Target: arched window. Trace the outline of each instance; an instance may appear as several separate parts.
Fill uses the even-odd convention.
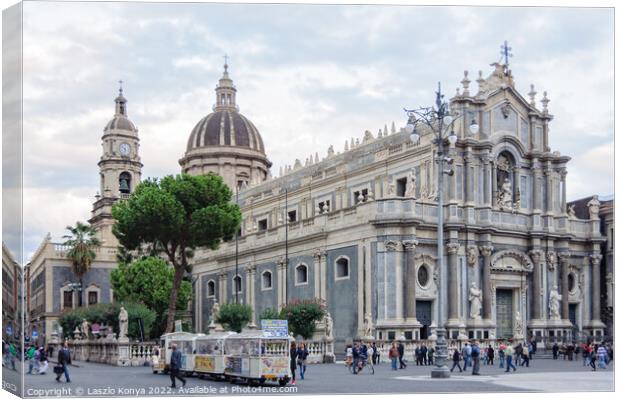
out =
[[[233,279],[233,293],[241,293],[242,291],[242,280],[240,276],[235,276]]]
[[[575,281],[576,281],[574,273],[572,273],[572,272],[568,274],[568,288],[570,292],[574,292],[575,288],[576,288]]]
[[[349,264],[349,259],[345,257],[341,257],[336,260],[335,267],[335,274],[336,272],[335,278],[338,279],[342,279],[349,278],[350,273]]]
[[[272,274],[270,271],[266,271],[262,273],[262,280],[261,278],[262,284],[262,288],[263,290],[267,290],[272,289]]]
[[[305,264],[301,264],[296,267],[296,272],[295,274],[296,278],[295,283],[296,285],[300,285],[307,284],[308,282],[308,268]]]
[[[119,177],[119,191],[124,194],[129,194],[131,191],[131,174],[127,172],[122,172]]]
[[[209,280],[207,284],[207,297],[214,297],[215,295],[215,283],[213,280]]]

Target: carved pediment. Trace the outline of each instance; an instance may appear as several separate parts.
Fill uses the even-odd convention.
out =
[[[491,270],[501,272],[511,272],[516,273],[531,272],[533,269],[533,263],[529,256],[521,251],[509,250],[503,250],[505,251],[500,251],[494,254],[491,260]]]

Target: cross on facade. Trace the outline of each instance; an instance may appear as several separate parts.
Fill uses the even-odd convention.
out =
[[[123,86],[123,80],[119,80],[118,83],[119,81],[119,94],[122,94],[123,93],[123,89],[122,84]]]
[[[508,61],[510,56],[511,58],[513,55],[511,52],[512,48],[508,46],[508,42],[504,40],[504,44],[499,48],[501,49],[500,53],[504,59],[504,60],[506,67],[508,67],[509,61]]]
[[[228,57],[226,53],[223,57],[225,59],[225,63],[224,66],[226,72],[228,67],[227,61],[229,57]]]

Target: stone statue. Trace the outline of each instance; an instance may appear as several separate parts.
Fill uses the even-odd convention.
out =
[[[324,319],[325,325],[325,334],[328,339],[333,339],[333,320],[329,312],[327,312],[325,316],[325,321]]]
[[[218,323],[220,308],[220,306],[218,302],[216,300],[212,306],[212,309],[211,314],[213,323]]]
[[[124,307],[121,306],[119,314],[119,339],[127,338],[128,326],[128,314]]]
[[[482,304],[482,291],[478,288],[476,283],[472,282],[469,292],[470,310],[470,318],[477,320],[481,319],[480,313]]]
[[[575,210],[575,204],[568,206],[568,208],[567,212],[570,219],[577,219],[576,213]]]
[[[387,193],[387,197],[390,198],[391,198],[395,197],[396,193],[396,185],[394,181],[392,179],[388,185]]]
[[[505,178],[500,191],[498,194],[498,204],[501,209],[512,209],[512,189],[511,184],[508,178]]]
[[[515,337],[523,337],[523,322],[519,311],[517,311],[515,317]]]
[[[589,211],[590,215],[590,219],[598,219],[598,216],[600,208],[600,202],[598,199],[598,195],[594,195],[593,197],[587,204]]]
[[[468,265],[473,267],[476,263],[478,254],[476,246],[470,246],[468,249],[467,255],[467,259]]]
[[[335,153],[333,146],[334,145],[330,145],[328,149],[328,156],[327,154],[328,158],[329,158],[333,157]]]
[[[560,306],[559,302],[562,298],[562,295],[559,294],[557,285],[554,285],[549,295],[549,313],[550,319],[556,320],[560,319]]]
[[[410,198],[417,199],[415,198],[416,186],[416,178],[415,173],[413,169],[411,169],[408,174],[407,180],[407,184],[406,188],[405,197]]]
[[[84,319],[81,325],[81,332],[83,339],[87,339],[89,335],[89,322],[85,319]]]
[[[372,317],[370,313],[366,313],[364,319],[364,337],[371,337],[372,335],[372,331],[373,327],[372,322]]]

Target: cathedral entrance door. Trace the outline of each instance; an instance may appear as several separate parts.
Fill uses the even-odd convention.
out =
[[[431,314],[431,301],[424,301],[420,300],[416,302],[416,317],[418,321],[422,324],[422,328],[420,330],[420,339],[428,339],[431,322],[432,319]]]
[[[497,333],[496,335],[498,339],[503,339],[512,338],[513,334],[513,322],[514,318],[513,313],[513,291],[509,289],[496,289],[496,311]]]

